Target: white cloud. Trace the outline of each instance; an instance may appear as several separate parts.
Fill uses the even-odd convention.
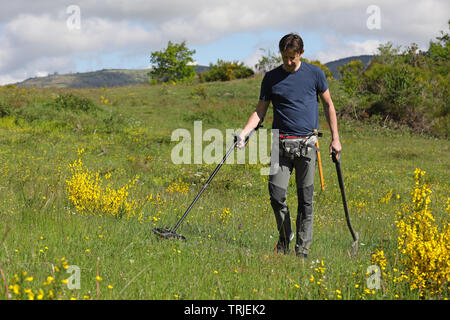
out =
[[[446,0],[413,1],[371,0],[325,0],[320,2],[292,0],[230,0],[226,1],[202,0],[167,0],[163,1],[133,0],[122,1],[112,0],[77,0],[76,4],[81,8],[81,30],[69,32],[65,20],[70,16],[65,12],[68,6],[74,4],[73,0],[8,1],[0,0],[0,79],[14,78],[21,74],[33,75],[37,72],[47,72],[73,70],[76,59],[82,56],[99,56],[114,52],[126,55],[148,54],[166,45],[168,40],[177,41],[187,40],[188,45],[199,45],[220,39],[225,36],[242,32],[261,32],[267,30],[278,30],[282,34],[292,31],[314,33],[325,40],[325,48],[315,55],[323,61],[354,55],[372,53],[381,42],[389,41],[404,46],[416,41],[423,49],[442,30],[446,30],[450,3]],[[366,10],[372,3],[380,8],[381,30],[369,30],[366,25],[368,17]],[[242,58],[249,65],[258,60],[258,54],[256,50],[253,55]],[[341,39],[359,39],[351,41]],[[54,70],[57,66],[62,69]]]
[[[161,39],[153,36],[150,32],[139,26],[130,24],[124,21],[120,22],[110,21],[104,18],[92,18],[83,20],[83,24],[80,30],[69,30],[66,26],[65,20],[57,20],[47,15],[40,16],[22,15],[5,25],[4,30],[10,41],[18,47],[23,46],[27,46],[37,48],[41,51],[48,53],[52,52],[56,54],[69,51],[76,52],[96,51],[110,49],[120,49],[130,45],[134,47],[144,47],[146,41],[154,41],[153,46]]]
[[[255,71],[255,66],[264,55],[266,53],[260,49],[257,49],[255,52],[243,59],[243,63],[250,68],[254,69]]]
[[[9,75],[0,75],[0,85],[3,85],[15,83],[19,82],[26,78],[26,75],[21,75],[17,76],[11,75],[7,74]]]
[[[110,21],[99,18],[86,19],[83,23],[81,30],[70,31],[67,27],[64,20],[55,19],[48,15],[36,16],[28,15],[21,15],[3,26],[3,34],[0,39],[4,47],[0,49],[0,75],[12,75],[8,77],[4,76],[3,79],[26,77],[32,77],[56,71],[63,72],[75,70],[75,60],[86,55],[91,56],[96,56],[101,59],[102,55],[114,52],[146,52],[149,46],[155,46],[161,42],[160,33],[153,33],[137,25],[132,25],[125,21]]]
[[[377,49],[382,42],[378,40],[368,40],[360,42],[354,41],[342,42],[337,38],[333,37],[329,37],[325,40],[328,45],[327,49],[316,53],[314,58],[324,63],[325,63],[343,58],[352,56],[365,55],[371,55],[377,53]]]

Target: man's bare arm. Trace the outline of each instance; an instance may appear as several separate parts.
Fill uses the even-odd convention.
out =
[[[250,133],[251,130],[255,129],[258,124],[265,116],[269,106],[270,102],[270,101],[259,100],[259,101],[255,110],[250,116],[247,123],[239,134],[242,140],[243,141],[244,141],[246,136]],[[242,144],[237,147],[243,147],[243,142]]]
[[[270,101],[259,100],[258,104],[255,110],[250,116],[247,123],[241,132],[240,135],[242,138],[246,136],[253,129],[257,126],[260,120],[264,118],[268,109],[270,102]]]
[[[325,115],[331,131],[332,139],[330,146],[330,155],[334,151],[338,153],[342,150],[342,148],[339,137],[337,120],[336,111],[328,88],[327,90],[320,94],[319,95],[323,104]]]

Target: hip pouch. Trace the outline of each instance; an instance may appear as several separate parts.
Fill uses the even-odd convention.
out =
[[[315,144],[318,138],[314,135],[307,137],[291,137],[285,138],[287,137],[280,136],[280,152],[283,157],[288,158],[292,160],[295,158],[306,157],[310,147],[311,149],[318,150]]]

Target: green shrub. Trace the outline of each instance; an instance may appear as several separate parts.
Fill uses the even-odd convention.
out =
[[[203,99],[206,99],[208,95],[205,87],[204,86],[204,85],[193,86],[193,90],[191,93],[190,97],[193,98],[197,96]]]
[[[342,81],[344,85],[345,90],[348,94],[352,95],[362,90],[360,86],[361,82],[360,80],[361,76],[364,66],[361,60],[355,60],[339,67],[338,66],[338,70],[342,75]]]
[[[11,106],[6,102],[2,100],[0,100],[0,118],[7,116],[9,116],[11,113]]]
[[[390,66],[386,64],[375,63],[371,63],[368,68],[361,76],[358,80],[365,85],[363,89],[369,93],[377,94],[384,95],[384,86],[382,80],[383,76],[389,71]],[[344,82],[343,80],[344,84],[347,84]]]
[[[50,101],[50,105],[59,110],[67,110],[78,111],[89,112],[93,111],[97,109],[97,107],[93,101],[87,98],[83,97],[79,97],[71,93],[66,93],[61,95],[60,95],[51,102]]]
[[[369,92],[382,95],[384,99],[400,106],[404,105],[409,101],[412,96],[419,96],[420,93],[424,84],[423,78],[420,75],[420,70],[403,63],[397,63],[399,64],[387,65],[382,65],[376,64],[364,74],[365,76],[364,82]]]
[[[417,44],[413,43],[403,51],[389,42],[379,46],[378,54],[374,56],[366,70],[357,62],[352,62],[339,68],[343,76],[339,83],[347,95],[339,109],[340,116],[348,116],[356,118],[363,117],[365,113],[373,119],[379,119],[384,124],[391,123],[395,126],[399,124],[408,126],[417,132],[424,132],[435,135],[450,137],[450,103],[449,94],[450,66],[448,62],[450,55],[450,35],[441,31],[442,35],[435,41],[430,41],[430,46],[427,52],[420,51]]]
[[[235,79],[248,78],[254,74],[253,70],[245,66],[242,62],[240,63],[237,61],[232,62],[224,61],[218,58],[217,64],[210,64],[210,70],[199,74],[199,78],[201,82],[222,81],[229,81]]]
[[[376,102],[370,105],[367,110],[369,115],[379,114],[385,120],[389,119],[401,124],[405,124],[417,131],[423,132],[429,130],[423,104],[424,98],[421,93],[425,85],[423,78],[419,69],[411,66],[405,63],[399,62],[398,64],[386,65],[375,64],[369,70],[364,73],[363,81],[367,88],[368,92],[377,96]]]

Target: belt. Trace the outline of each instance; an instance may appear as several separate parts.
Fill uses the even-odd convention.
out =
[[[310,135],[306,136],[300,136],[284,135],[280,134],[279,137],[281,139],[301,139],[305,140],[310,138],[311,136],[315,136],[322,137],[322,133],[317,131],[318,130],[314,130]]]
[[[307,139],[310,137],[308,136],[291,136],[289,135],[285,136],[281,134],[279,135],[280,139]]]

